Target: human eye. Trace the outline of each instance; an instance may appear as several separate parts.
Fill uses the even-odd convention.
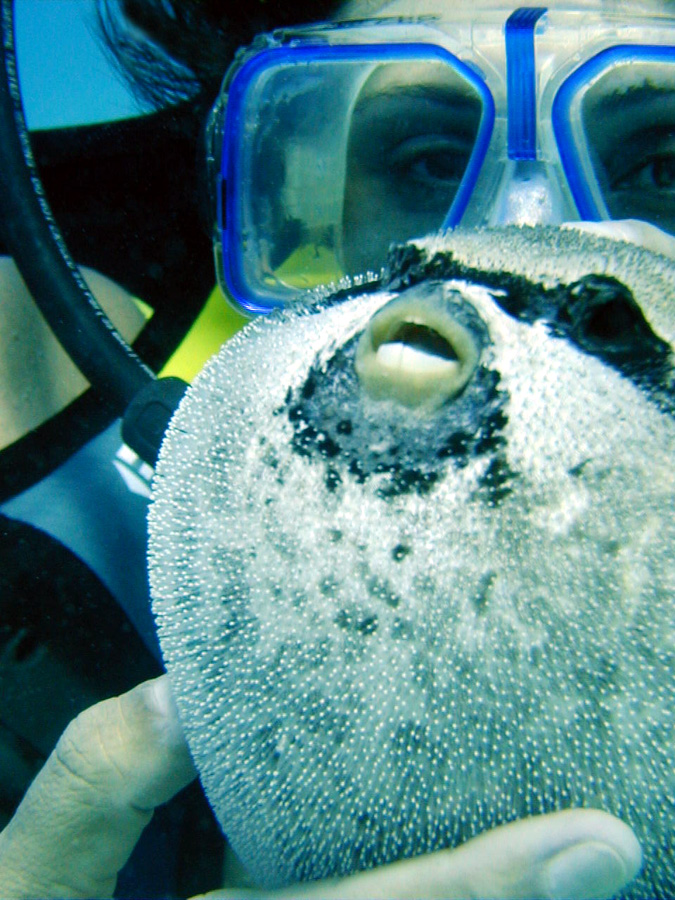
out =
[[[608,167],[608,185],[605,196],[611,218],[633,218],[650,222],[670,232],[675,232],[675,140],[672,135],[658,138],[643,132],[641,140],[632,141],[633,153],[622,154],[626,160]],[[621,155],[615,154],[615,160]]]
[[[405,138],[390,146],[383,161],[384,165],[386,190],[401,210],[412,214],[433,216],[440,221],[450,207],[467,168],[473,145],[460,135],[416,134]]]
[[[470,149],[456,141],[444,136],[430,135],[422,135],[405,140],[390,151],[389,170],[392,176],[400,180],[402,186],[407,185],[408,189],[430,191],[456,189],[466,170]]]
[[[649,158],[641,160],[638,165],[616,180],[612,186],[613,190],[638,190],[671,192],[675,190],[675,149],[673,152],[657,154]]]

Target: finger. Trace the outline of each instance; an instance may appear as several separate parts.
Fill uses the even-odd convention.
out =
[[[165,676],[143,684],[124,695],[99,703],[80,714],[67,728],[47,762],[34,781],[12,820],[0,836],[0,896],[7,898],[23,896],[58,897],[112,897],[118,871],[127,860],[154,809],[196,777]]]
[[[296,898],[303,900],[340,898],[347,900],[390,898],[425,900],[463,898],[499,898],[505,900],[536,898],[597,898],[613,896],[634,878],[641,866],[641,850],[633,831],[619,820],[601,811],[577,809],[524,819],[486,832],[456,849],[443,851],[355,875],[345,880],[321,883],[271,894],[215,892],[207,897]]]

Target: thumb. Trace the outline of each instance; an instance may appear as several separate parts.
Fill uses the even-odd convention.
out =
[[[336,900],[377,900],[382,897],[402,900],[456,900],[460,898],[491,898],[502,900],[530,900],[534,898],[564,898],[577,900],[612,897],[636,876],[641,864],[641,848],[632,830],[618,819],[602,811],[590,809],[574,809],[528,818],[489,830],[454,849],[444,850],[363,872],[342,880],[299,886],[276,892],[213,892],[206,895],[210,900],[247,897],[251,900]]]

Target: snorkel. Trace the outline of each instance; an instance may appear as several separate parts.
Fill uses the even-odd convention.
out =
[[[137,356],[109,320],[87,287],[68,251],[48,204],[32,152],[20,94],[14,39],[14,0],[2,0],[0,17],[2,64],[0,83],[0,194],[2,207],[1,228],[7,251],[14,259],[36,303],[60,342],[90,383],[121,413],[142,388],[155,379],[153,373]]]
[[[14,33],[14,0],[0,0],[0,32],[2,61],[0,75],[0,228],[7,253],[12,256],[34,300],[54,334],[80,371],[115,413],[124,417],[123,439],[146,462],[154,463],[166,425],[185,389],[185,383],[176,378],[158,379],[127,343],[101,308],[86,284],[69,252],[48,203],[35,162],[23,108],[17,69]]]

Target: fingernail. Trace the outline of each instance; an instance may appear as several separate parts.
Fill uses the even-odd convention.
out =
[[[161,727],[182,741],[183,735],[177,708],[171,690],[168,677],[165,675],[145,683],[146,693],[145,695],[149,706],[156,716],[160,717]]]
[[[570,900],[593,900],[612,897],[637,873],[630,861],[625,859],[613,846],[597,841],[588,841],[573,846],[559,853],[548,862],[545,880],[549,897],[554,900],[566,898]]]
[[[166,718],[171,718],[174,714],[174,705],[169,686],[168,677],[164,675],[149,681],[145,683],[146,693],[147,700],[155,712]]]

